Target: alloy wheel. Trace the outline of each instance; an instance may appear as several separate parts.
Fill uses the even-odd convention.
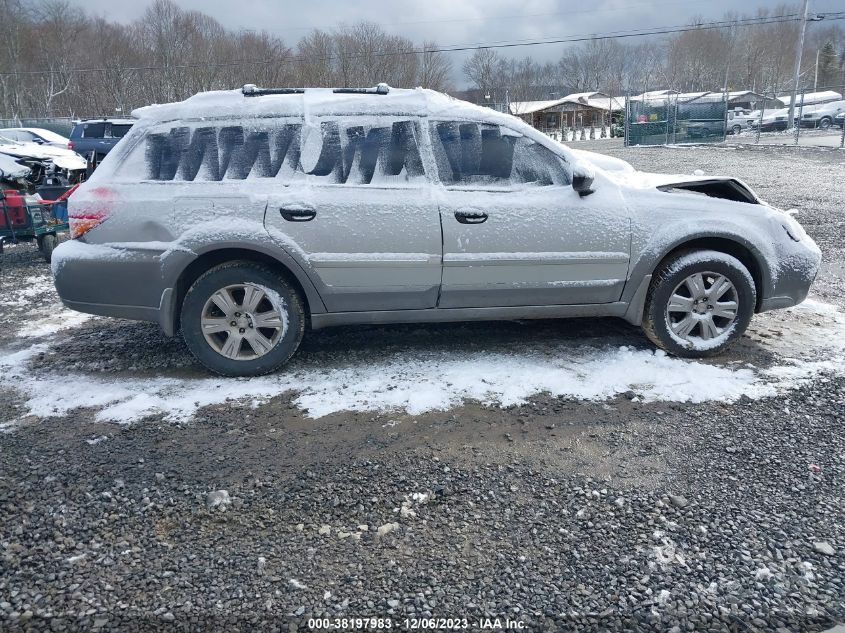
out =
[[[712,272],[697,272],[684,279],[674,290],[669,299],[666,309],[666,321],[673,336],[696,347],[717,345],[729,337],[738,314],[739,300],[737,289],[731,281],[724,275]]]
[[[252,360],[264,356],[274,348],[283,337],[288,327],[288,319],[283,300],[272,289],[253,283],[243,283],[226,286],[213,293],[205,303],[201,316],[201,329],[206,342],[219,354],[233,360]]]

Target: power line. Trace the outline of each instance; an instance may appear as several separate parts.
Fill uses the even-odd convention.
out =
[[[594,8],[579,10],[500,16],[490,16],[466,18],[455,18],[424,20],[378,23],[382,26],[406,26],[426,24],[445,24],[462,22],[489,21],[495,21],[558,16],[568,16],[582,14],[612,13],[645,6],[650,7],[666,5],[678,5],[701,4],[712,2],[712,0],[669,0],[662,2],[654,2],[650,1],[638,3],[626,3],[624,7],[598,9]],[[336,25],[322,26],[302,26],[284,27],[273,30],[278,32],[293,31],[309,31],[330,28]]]
[[[800,21],[800,14],[785,14],[780,16],[776,16],[705,22],[692,25],[661,27],[576,36],[566,36],[552,39],[532,40],[455,45],[426,49],[413,49],[402,51],[377,51],[370,53],[345,56],[334,55],[304,58],[298,55],[292,55],[284,59],[238,60],[230,62],[178,64],[163,66],[152,65],[124,67],[103,67],[10,71],[1,71],[0,76],[23,76],[120,71],[118,72],[169,70],[181,70],[195,68],[222,68],[285,63],[289,64],[301,61],[332,61],[340,59],[365,59],[426,54],[462,52],[474,50],[499,49],[556,44],[577,43],[588,41],[600,41],[688,32],[774,24]],[[824,21],[845,20],[845,12],[824,13]]]

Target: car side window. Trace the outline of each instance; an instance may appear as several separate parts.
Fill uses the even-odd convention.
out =
[[[471,122],[443,121],[432,121],[430,125],[432,144],[440,180],[446,186],[496,188],[518,186],[547,186],[571,184],[570,170],[562,158],[538,143],[504,126]]]
[[[129,124],[112,124],[111,126],[110,133],[112,138],[121,138],[125,136],[132,126]]]
[[[288,181],[300,170],[300,139],[302,125],[295,119],[258,119],[210,125],[205,124],[157,126],[148,133],[141,144],[132,151],[117,175],[138,173],[138,162],[143,161],[141,172],[146,172],[146,179],[169,181],[206,181],[239,180],[250,178],[275,178]]]
[[[83,125],[83,131],[82,138],[103,138],[105,133],[105,122],[100,123],[87,123]]]
[[[418,120],[387,117],[371,118],[327,119],[306,127],[303,132],[302,169],[314,183],[368,185],[407,184],[424,179],[425,172],[419,147],[420,125]]]

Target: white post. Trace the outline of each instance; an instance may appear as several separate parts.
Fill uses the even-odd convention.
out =
[[[788,113],[788,128],[791,129],[794,125],[795,102],[797,97],[804,43],[809,7],[809,0],[803,0],[803,5],[801,22],[796,52],[796,61],[790,106]]]

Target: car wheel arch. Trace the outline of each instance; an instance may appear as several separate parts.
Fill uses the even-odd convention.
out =
[[[681,251],[712,250],[733,256],[747,268],[753,279],[757,296],[756,301],[755,312],[759,311],[764,294],[764,289],[771,284],[771,274],[765,262],[765,257],[749,242],[737,236],[707,235],[679,241],[666,249],[656,261],[649,272],[653,273],[657,270],[668,260],[677,256]]]
[[[321,313],[325,311],[321,298],[303,271],[297,271],[298,266],[294,260],[287,262],[272,254],[260,250],[241,247],[222,246],[204,251],[191,261],[180,273],[175,283],[175,293],[173,321],[174,331],[178,330],[182,302],[188,290],[195,281],[208,270],[223,263],[234,261],[250,261],[267,265],[282,274],[299,293],[304,305],[307,319],[314,312]]]

